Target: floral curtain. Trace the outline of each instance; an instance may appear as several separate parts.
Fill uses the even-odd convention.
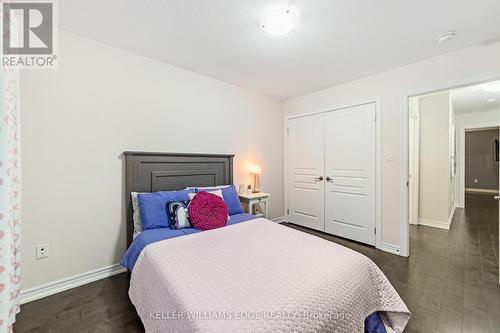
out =
[[[15,317],[20,308],[19,298],[20,294],[20,175],[20,121],[18,71],[0,69],[0,332],[11,332]]]

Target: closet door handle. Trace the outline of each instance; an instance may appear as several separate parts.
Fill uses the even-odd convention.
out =
[[[332,178],[328,176],[326,178],[327,183],[328,182],[332,182],[333,184],[333,178]]]
[[[323,178],[321,175],[320,177],[314,178],[314,181],[318,182],[323,180]]]

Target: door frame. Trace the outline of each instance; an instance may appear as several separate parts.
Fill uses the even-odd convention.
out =
[[[410,134],[410,130],[413,136],[409,142],[409,160],[411,151],[413,154],[413,165],[409,165],[409,175],[411,174],[411,178],[409,177],[409,219],[408,223],[414,225],[419,225],[419,218],[418,220],[419,213],[420,173],[420,123],[419,104],[419,100],[415,97],[413,108],[417,108],[416,115],[409,116],[409,123],[412,119],[412,128],[409,127],[409,136]],[[412,112],[412,107],[410,107],[410,112]],[[410,201],[414,201],[411,204]]]
[[[289,208],[288,187],[289,182],[288,175],[288,143],[287,134],[288,122],[289,120],[317,114],[336,111],[368,104],[375,104],[376,123],[375,134],[376,145],[375,158],[376,172],[375,181],[376,223],[376,237],[375,248],[389,252],[399,254],[397,251],[388,246],[384,246],[381,242],[382,226],[381,227],[382,215],[382,116],[381,112],[382,108],[382,98],[379,96],[364,100],[348,105],[337,106],[325,109],[296,113],[296,114],[284,117],[284,128],[283,132],[284,138],[284,213],[285,221],[288,217],[287,212]]]
[[[401,119],[400,144],[400,153],[401,159],[400,168],[400,201],[401,205],[400,218],[400,255],[407,257],[411,254],[409,246],[410,242],[409,225],[409,189],[407,185],[409,172],[409,113],[410,109],[409,104],[409,99],[413,97],[438,92],[456,89],[474,85],[478,85],[494,81],[500,80],[500,71],[497,71],[470,77],[465,77],[449,82],[444,82],[429,86],[424,86],[418,89],[404,92],[401,97],[401,101],[403,106],[403,113]]]

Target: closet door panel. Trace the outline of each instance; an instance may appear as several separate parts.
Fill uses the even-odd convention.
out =
[[[327,180],[325,184],[325,231],[335,235],[372,245],[375,245],[375,223],[376,219],[375,192],[376,149],[375,120],[375,103],[329,112],[325,115],[325,175]]]
[[[318,114],[289,120],[288,125],[287,163],[288,167],[288,220],[292,223],[318,230],[324,231],[324,118],[324,114]]]

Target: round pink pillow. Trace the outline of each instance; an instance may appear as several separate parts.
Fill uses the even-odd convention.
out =
[[[223,199],[216,195],[206,192],[200,192],[190,201],[188,208],[188,212],[190,220],[194,227],[200,230],[207,230],[222,227],[226,225],[228,218],[228,209]]]

